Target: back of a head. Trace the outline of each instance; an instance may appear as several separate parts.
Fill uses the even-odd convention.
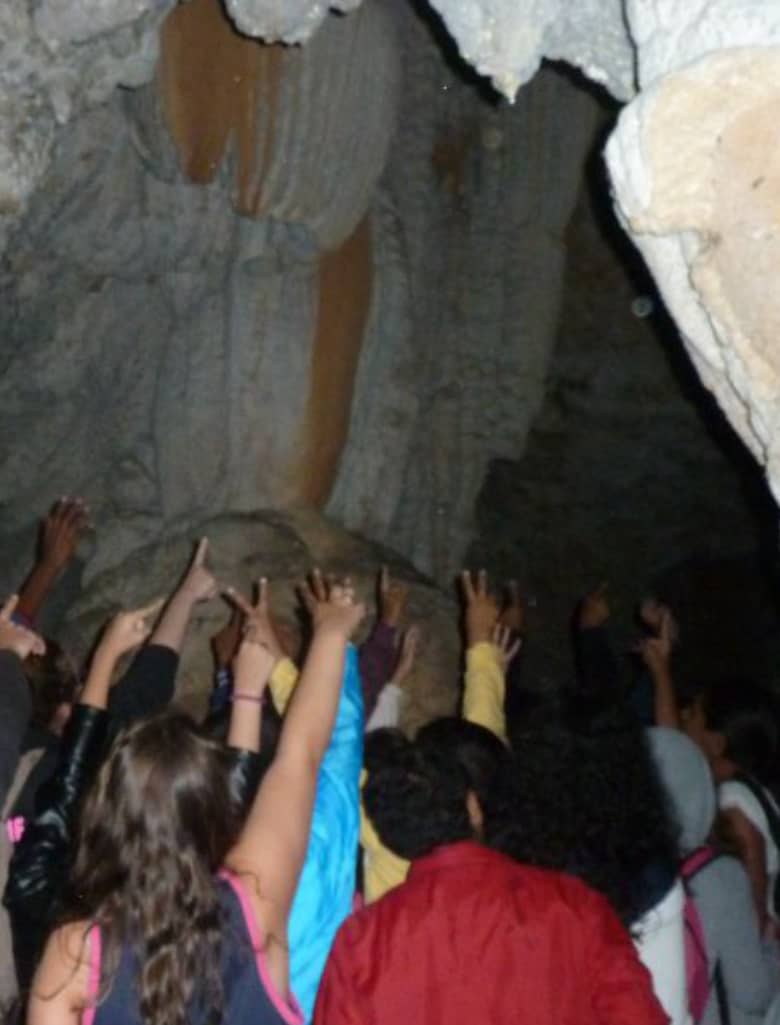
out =
[[[659,889],[672,879],[677,857],[674,824],[669,812],[669,804],[651,756],[644,731],[628,709],[613,699],[603,700],[598,696],[571,692],[562,695],[557,714],[517,750],[519,807],[517,815],[520,824],[512,854],[521,861],[575,874],[607,898],[624,923],[630,927],[662,894]]]
[[[467,797],[470,787],[468,776],[451,745],[440,746],[428,739],[400,742],[397,736],[388,746],[382,759],[377,759],[368,778],[363,794],[366,811],[384,844],[401,857],[411,860],[424,856],[437,847],[471,838],[473,834],[467,806]]]
[[[221,984],[219,979],[220,913],[214,876],[236,838],[239,825],[230,799],[225,748],[202,736],[190,718],[176,711],[167,711],[128,728],[117,738],[84,804],[75,866],[71,877],[69,918],[94,919],[104,931],[109,984],[123,945],[132,944],[141,967],[137,987],[144,1025],[183,1025],[195,995],[213,1008],[221,1006]]]
[[[444,753],[461,767],[466,775],[469,785],[483,806],[489,804],[494,795],[512,778],[512,760],[509,750],[496,735],[484,727],[460,718],[448,717],[431,722],[421,728],[416,737],[416,744],[424,751],[436,751]]]
[[[742,770],[768,785],[776,784],[778,777],[778,712],[776,699],[764,688],[752,681],[739,679],[725,679],[708,686],[702,696],[704,716],[709,730],[722,734],[725,740],[724,754]]]

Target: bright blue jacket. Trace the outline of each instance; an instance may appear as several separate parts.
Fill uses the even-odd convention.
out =
[[[302,873],[293,904],[288,928],[291,987],[308,1023],[311,1019],[320,981],[337,930],[351,911],[355,894],[359,833],[360,776],[363,758],[363,704],[356,648],[348,645],[342,689],[333,735],[320,768],[309,843]]]

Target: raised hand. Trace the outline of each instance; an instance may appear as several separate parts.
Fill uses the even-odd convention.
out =
[[[41,526],[39,561],[57,571],[62,570],[74,556],[81,534],[90,526],[89,511],[83,499],[64,497],[54,505]]]
[[[150,635],[157,615],[163,607],[164,598],[159,598],[145,606],[134,610],[124,610],[116,614],[107,626],[99,645],[103,649],[115,660],[144,643]]]
[[[18,603],[18,595],[13,595],[8,598],[0,611],[0,649],[9,650],[15,653],[20,659],[24,660],[30,655],[44,655],[46,650],[45,642],[38,634],[13,622],[12,617]]]
[[[232,610],[229,620],[211,638],[211,644],[215,662],[218,669],[224,669],[230,666],[241,642],[241,632],[242,618],[241,611],[236,605]],[[226,594],[230,595],[230,589]]]
[[[245,637],[262,646],[272,655],[275,661],[285,657],[285,651],[274,625],[269,604],[269,586],[267,578],[262,578],[258,581],[257,592],[257,599],[254,604],[250,602],[234,588],[227,588],[225,594],[244,615],[243,633]]]
[[[300,595],[311,617],[315,632],[322,630],[332,630],[349,639],[365,615],[365,604],[355,602],[354,589],[349,578],[340,583],[331,580],[325,581],[319,569],[315,568],[300,589]]]
[[[189,567],[181,585],[180,590],[189,597],[193,603],[208,601],[214,598],[219,592],[219,586],[216,579],[206,566],[209,544],[208,539],[204,537],[199,541]]]
[[[526,614],[525,604],[521,596],[517,580],[509,580],[506,585],[506,602],[499,619],[500,625],[517,634],[522,634],[525,628]]]
[[[461,575],[462,592],[465,603],[465,621],[466,641],[468,648],[483,642],[490,642],[499,616],[499,608],[495,597],[489,593],[487,573],[481,569],[475,577],[471,572],[464,570]]]
[[[398,628],[405,609],[408,596],[408,587],[391,577],[387,566],[383,566],[380,572],[379,583],[379,617],[380,621],[391,627]]]
[[[164,603],[164,599],[160,598],[140,609],[121,611],[116,614],[106,627],[91,661],[89,672],[80,699],[80,703],[102,709],[107,707],[109,693],[115,668],[121,657],[146,641],[150,635],[154,622]]]
[[[580,629],[595,629],[604,626],[610,618],[610,610],[606,595],[608,586],[605,581],[600,586],[586,594],[580,604],[578,615],[578,624]]]
[[[493,642],[498,650],[505,673],[513,660],[519,652],[523,643],[522,638],[518,636],[508,627],[501,623],[497,623],[494,629],[493,638]]]
[[[669,609],[662,606],[657,622],[657,636],[644,637],[637,645],[637,651],[650,672],[654,676],[668,672],[671,653],[676,639],[676,624]]]
[[[639,617],[643,624],[656,636],[660,636],[665,622],[669,642],[672,648],[679,641],[679,630],[678,625],[669,607],[653,597],[643,599],[639,609]]]

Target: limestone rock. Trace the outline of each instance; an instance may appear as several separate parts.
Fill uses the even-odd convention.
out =
[[[490,78],[496,89],[513,102],[520,87],[534,76],[543,58],[562,59],[578,66],[591,78],[604,85],[621,100],[634,94],[634,50],[626,28],[622,0],[578,0],[577,4],[562,0],[431,0],[457,44],[461,55],[480,73]]]
[[[490,459],[521,452],[541,398],[558,315],[565,248],[563,239],[599,108],[592,99],[552,69],[544,69],[521,93],[515,106],[487,104],[470,84],[445,69],[423,26],[416,22],[407,27],[404,83],[398,132],[372,217],[377,262],[372,305],[359,363],[349,434],[327,511],[343,523],[406,553],[422,569],[443,582],[458,570],[473,530],[474,502]]]
[[[627,228],[641,250],[682,333],[692,359],[705,385],[712,390],[738,434],[766,469],[775,497],[780,499],[780,442],[777,428],[780,409],[780,358],[776,344],[780,328],[780,301],[772,285],[780,260],[780,152],[773,120],[780,94],[780,46],[764,46],[713,53],[655,80],[621,115],[619,126],[609,143],[607,154],[618,205]]]
[[[132,122],[134,139],[148,170],[166,182],[187,181],[202,185],[220,181],[240,214],[308,227],[322,248],[335,248],[350,236],[367,211],[373,190],[386,162],[389,143],[395,132],[401,68],[395,21],[387,4],[375,1],[349,17],[330,17],[306,47],[263,46],[254,39],[239,36],[225,16],[219,0],[189,0],[167,18],[161,30],[161,55],[152,84],[127,95],[125,105]]]
[[[674,325],[655,300],[648,316],[637,317],[637,298],[656,297],[651,277],[616,223],[605,233],[609,202],[601,174],[596,184],[584,189],[568,229],[563,302],[541,408],[520,457],[492,463],[477,505],[478,530],[470,551],[470,566],[486,566],[494,580],[517,578],[529,601],[522,677],[529,687],[569,681],[573,670],[570,630],[574,602],[587,591],[607,581],[613,646],[627,679],[631,674],[629,653],[636,639],[634,608],[647,591],[661,594],[674,608],[684,640],[675,656],[675,678],[680,684],[733,674],[773,680],[780,655],[780,631],[766,571],[758,569],[759,557],[765,568],[773,564],[775,506],[752,459],[729,430],[714,401],[701,386],[678,341]]]
[[[88,5],[71,3],[67,0],[44,0],[36,4],[11,2],[0,5],[0,254],[4,248],[9,234],[26,209],[28,201],[43,181],[60,128],[84,111],[108,98],[117,85],[135,86],[147,80],[153,72],[157,52],[158,28],[174,0],[102,0]]]
[[[303,43],[310,39],[326,18],[329,10],[344,12],[352,11],[360,5],[363,0],[293,0],[285,0],[284,4],[276,0],[226,0],[226,8],[238,28],[247,35],[267,41],[280,41],[286,43]]]
[[[417,666],[409,684],[403,711],[403,727],[412,730],[432,717],[455,713],[459,699],[459,649],[457,604],[391,552],[349,533],[317,514],[303,511],[284,513],[264,511],[238,516],[228,515],[196,524],[193,528],[141,549],[118,566],[95,577],[89,589],[70,609],[63,635],[68,647],[81,658],[86,654],[99,627],[117,607],[131,607],[171,592],[186,565],[194,538],[207,535],[210,541],[210,564],[222,582],[229,582],[249,595],[253,584],[262,574],[270,579],[273,606],[280,619],[294,626],[298,625],[296,587],[313,565],[337,575],[350,575],[370,613],[374,608],[374,590],[377,570],[384,562],[409,588],[407,623],[419,623],[423,634]],[[179,701],[198,715],[203,713],[214,676],[208,640],[229,617],[227,604],[216,600],[198,607],[182,657],[177,694]],[[372,624],[369,615],[359,636],[364,637]]]

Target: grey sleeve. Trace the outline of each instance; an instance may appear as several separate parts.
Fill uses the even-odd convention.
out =
[[[24,734],[27,727],[31,711],[31,697],[29,685],[23,672],[20,660],[12,651],[0,650],[0,808],[4,804],[16,770]]]
[[[690,886],[701,920],[709,956],[720,963],[722,975],[730,1006],[747,1014],[761,1015],[765,1012],[776,991],[776,982],[760,934],[749,879],[741,863],[732,857],[720,857],[698,873],[691,882]]]

